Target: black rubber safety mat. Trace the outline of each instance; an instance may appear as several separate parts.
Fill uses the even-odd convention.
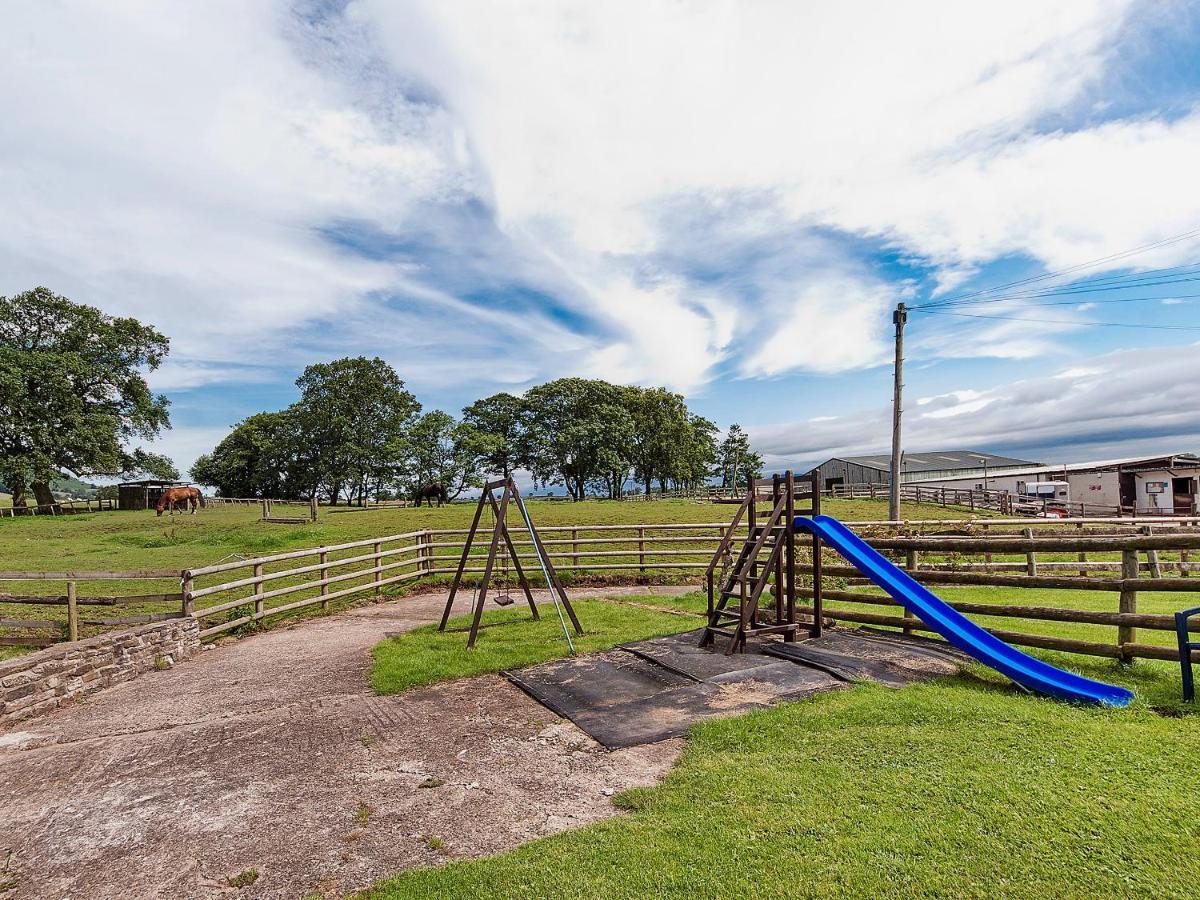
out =
[[[935,658],[942,659],[957,663],[966,663],[972,661],[970,656],[942,639],[917,635],[906,635],[893,631],[889,631],[863,626],[852,633],[875,640],[888,641],[905,648],[910,652],[931,654]]]
[[[693,723],[709,718],[734,715],[824,691],[846,686],[827,672],[751,652],[729,656],[698,648],[699,631],[632,644],[612,651],[556,660],[503,674],[545,707],[574,723],[608,749],[617,749],[682,736]],[[671,660],[669,665],[657,663],[659,657]]]
[[[765,654],[822,670],[847,681],[874,681],[890,687],[902,687],[916,682],[958,673],[961,660],[952,657],[937,647],[930,647],[925,639],[860,631],[830,631],[815,639],[793,643],[773,642],[763,648]]]
[[[773,662],[762,655],[762,641],[749,641],[745,652],[725,656],[720,646],[702,649],[699,645],[704,629],[696,630],[620,645],[620,649],[626,650],[695,681],[705,681],[717,676],[754,668]]]

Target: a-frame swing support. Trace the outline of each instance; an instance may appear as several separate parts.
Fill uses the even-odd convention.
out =
[[[461,587],[484,510],[490,506],[495,519],[484,569],[475,599],[467,647],[474,648],[501,540],[504,544],[534,619],[540,618],[524,569],[512,541],[506,519],[509,503],[514,502],[529,534],[534,553],[544,576],[563,627],[564,635],[573,652],[574,648],[566,622],[562,617],[564,608],[577,635],[583,634],[582,628],[559,577],[527,510],[512,476],[484,484],[463,548],[439,626],[439,631],[445,631],[457,595]],[[494,492],[502,488],[498,501]]]

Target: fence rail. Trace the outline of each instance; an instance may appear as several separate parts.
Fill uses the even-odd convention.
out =
[[[161,571],[108,572],[100,571],[56,572],[12,571],[0,572],[0,583],[17,582],[63,583],[63,593],[19,594],[0,591],[0,605],[52,607],[66,606],[66,622],[59,620],[0,617],[0,646],[25,646],[44,647],[66,640],[79,640],[82,626],[109,627],[161,621],[184,616],[182,591],[137,594],[79,595],[79,585],[95,582],[179,579],[179,571]],[[163,612],[150,612],[126,616],[86,617],[79,608],[152,604],[179,603],[179,610]]]
[[[56,516],[117,509],[117,500],[107,498],[96,498],[94,499],[71,499],[57,500],[49,504],[29,504],[22,506],[0,508],[0,517],[14,517],[28,515],[47,515]]]
[[[1103,517],[1071,520],[1007,519],[852,523],[867,541],[928,584],[952,588],[950,604],[967,614],[1014,621],[1014,630],[991,629],[998,637],[1015,644],[1114,658],[1174,658],[1171,644],[1137,639],[1138,630],[1163,635],[1174,627],[1161,598],[1148,610],[1138,610],[1138,595],[1153,591],[1180,598],[1170,609],[1197,604],[1188,594],[1200,594],[1200,519],[1150,520]],[[453,573],[468,529],[426,529],[201,566],[178,572],[1,572],[0,582],[57,581],[66,585],[65,591],[0,595],[0,602],[69,607],[69,634],[78,635],[80,625],[108,625],[126,622],[118,618],[83,618],[80,609],[157,602],[178,604],[178,611],[150,611],[128,621],[190,614],[200,620],[202,637],[210,637],[273,616],[315,606],[327,611],[334,600],[381,592],[389,586]],[[730,536],[730,522],[560,525],[540,527],[542,541],[556,567],[567,574],[639,577],[699,576],[710,567],[719,546],[727,557],[746,532],[744,523]],[[920,621],[898,614],[891,599],[866,589],[861,574],[828,551],[821,556],[826,619],[923,631]],[[79,596],[79,583],[112,580],[180,579],[181,591],[132,595]],[[1115,641],[1088,640],[1017,630],[1020,620],[1116,628]],[[1039,595],[1026,604],[1021,595],[1029,589],[1085,592],[1098,598],[1079,610],[1049,603]],[[811,596],[812,551],[802,546],[797,569],[799,597]],[[532,541],[514,528],[513,547],[528,571],[536,570]],[[4,619],[0,628],[48,631],[47,619]],[[961,592],[971,588],[1003,588],[1009,591],[999,603]],[[482,574],[486,550],[470,555],[466,574]],[[502,555],[497,577],[507,581],[510,569]]]

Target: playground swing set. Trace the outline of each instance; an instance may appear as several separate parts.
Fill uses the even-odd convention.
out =
[[[747,650],[747,641],[779,635],[783,645],[795,645],[802,630],[810,640],[822,636],[822,551],[831,549],[954,648],[1002,673],[1024,689],[1065,700],[1121,707],[1133,700],[1132,691],[1067,672],[1010,646],[962,615],[869,545],[838,520],[821,514],[820,469],[799,481],[791,471],[751,485],[707,569],[707,621],[699,641],[700,649],[715,649],[720,640],[726,656]],[[576,635],[583,633],[574,609],[511,476],[485,484],[463,548],[438,630],[445,631],[464,578],[467,569],[485,510],[492,512],[491,537],[481,579],[474,591],[467,648],[476,646],[484,605],[499,561],[506,583],[495,601],[501,606],[513,603],[506,577],[510,561],[534,620],[541,618],[507,524],[509,503],[516,506],[553,602],[571,654],[575,653],[568,617]],[[802,608],[797,606],[797,537],[803,533],[810,542],[812,586],[803,592],[812,605]],[[732,548],[744,518],[747,531],[736,556]],[[770,510],[760,522],[759,505],[770,503]],[[801,657],[805,649],[796,646],[785,655]]]
[[[463,548],[439,626],[439,631],[445,631],[471,559],[471,551],[480,532],[480,524],[486,509],[492,514],[491,536],[481,579],[473,592],[471,603],[472,615],[467,644],[468,649],[474,648],[481,626],[481,618],[498,559],[504,582],[494,601],[502,607],[514,603],[508,576],[510,561],[534,621],[541,618],[524,568],[516,551],[507,520],[510,503],[517,508],[557,614],[571,654],[576,653],[571,634],[583,635],[582,628],[571,603],[512,477],[508,477],[484,484]]]

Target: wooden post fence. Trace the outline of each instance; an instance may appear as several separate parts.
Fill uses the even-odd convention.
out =
[[[1130,583],[1138,578],[1139,567],[1137,549],[1124,549],[1122,553],[1122,585],[1119,597],[1119,612],[1126,614],[1134,614],[1137,610],[1137,589]],[[1124,624],[1118,627],[1118,641],[1121,663],[1132,663],[1132,658],[1126,646],[1135,643],[1136,632],[1133,626]]]
[[[67,590],[68,628],[69,640],[74,641],[78,640],[80,635],[78,606],[77,585],[75,581],[67,581]]]

